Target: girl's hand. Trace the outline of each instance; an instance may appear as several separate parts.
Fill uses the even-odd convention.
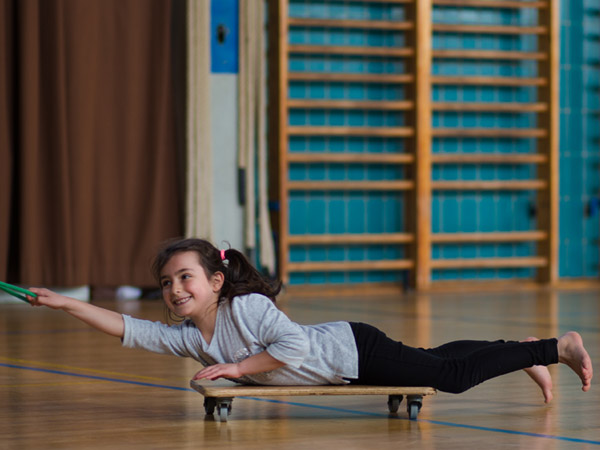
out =
[[[198,372],[193,378],[195,380],[204,379],[215,380],[222,377],[229,378],[240,378],[245,375],[250,375],[258,373],[267,372],[283,367],[286,364],[271,356],[267,351],[263,351],[250,357],[236,364],[232,363],[220,364],[209,366]]]
[[[202,370],[198,372],[194,375],[193,380],[206,379],[211,380],[215,380],[219,378],[239,378],[243,376],[243,374],[240,369],[239,364],[217,364],[206,367]]]
[[[53,309],[63,309],[70,300],[68,297],[61,295],[47,289],[43,288],[30,288],[29,290],[37,295],[37,297],[27,296],[28,301],[30,302],[32,306],[45,306],[49,307]]]

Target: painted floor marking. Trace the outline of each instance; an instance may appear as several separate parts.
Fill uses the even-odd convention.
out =
[[[47,367],[59,369],[64,369],[70,371],[78,371],[113,376],[120,376],[151,381],[164,381],[164,378],[153,377],[117,372],[100,370],[74,366],[51,363],[43,361],[27,360],[0,356],[0,360],[21,365],[34,366],[42,366],[42,368],[47,368]]]

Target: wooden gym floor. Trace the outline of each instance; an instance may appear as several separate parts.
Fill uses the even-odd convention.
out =
[[[523,371],[491,380],[461,395],[441,394],[425,398],[418,421],[408,421],[403,403],[397,417],[387,414],[386,397],[297,397],[273,399],[235,399],[229,421],[223,424],[213,417],[205,418],[202,396],[189,388],[189,379],[200,367],[195,361],[122,348],[118,340],[96,332],[63,313],[19,304],[0,304],[0,449],[104,449],[265,448],[372,448],[475,449],[508,448],[549,449],[599,448],[600,444],[600,387],[593,385],[588,393],[581,392],[578,378],[564,366],[550,368],[554,379],[554,402],[544,406],[541,393]],[[571,329],[580,331],[596,367],[600,371],[600,293],[596,291],[546,292],[509,292],[386,296],[370,298],[289,298],[280,305],[297,322],[310,323],[338,320],[364,321],[379,327],[393,337],[410,345],[432,346],[456,339],[521,339],[529,336],[552,337]],[[139,317],[162,321],[163,313],[161,300],[96,303]]]

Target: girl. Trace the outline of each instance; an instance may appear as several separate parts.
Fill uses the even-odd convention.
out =
[[[551,381],[547,365],[560,362],[569,366],[581,379],[583,392],[589,390],[593,373],[591,360],[578,333],[570,332],[557,339],[538,340],[532,337],[523,342],[456,341],[431,349],[417,349],[392,340],[376,328],[362,323],[336,322],[304,327],[291,321],[273,305],[281,284],[266,281],[240,252],[233,249],[219,250],[207,241],[196,239],[184,239],[171,242],[160,251],[152,267],[161,288],[163,299],[169,311],[186,320],[174,326],[137,319],[57,294],[46,289],[32,288],[37,297],[27,297],[32,305],[61,309],[101,331],[120,338],[124,347],[141,348],[155,352],[195,358],[205,366],[193,379],[211,379],[226,378],[243,383],[273,385],[315,385],[348,383],[371,385],[429,386],[445,392],[460,393],[488,379],[524,368],[541,388],[546,402],[551,401]]]

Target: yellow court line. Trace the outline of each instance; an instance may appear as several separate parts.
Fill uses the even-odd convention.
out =
[[[74,371],[73,370],[98,374],[132,378],[145,380],[160,381],[166,381],[164,378],[152,377],[126,373],[106,371],[74,366],[64,365],[40,361],[27,360],[0,356],[0,360],[9,361],[9,362],[41,366],[45,368],[57,368]]]
[[[0,388],[5,388],[26,387],[36,387],[59,386],[68,386],[79,385],[92,384],[105,383],[109,383],[109,381],[99,380],[93,380],[95,381],[81,382],[74,382],[52,383],[38,383],[16,384],[8,384],[0,385]]]

